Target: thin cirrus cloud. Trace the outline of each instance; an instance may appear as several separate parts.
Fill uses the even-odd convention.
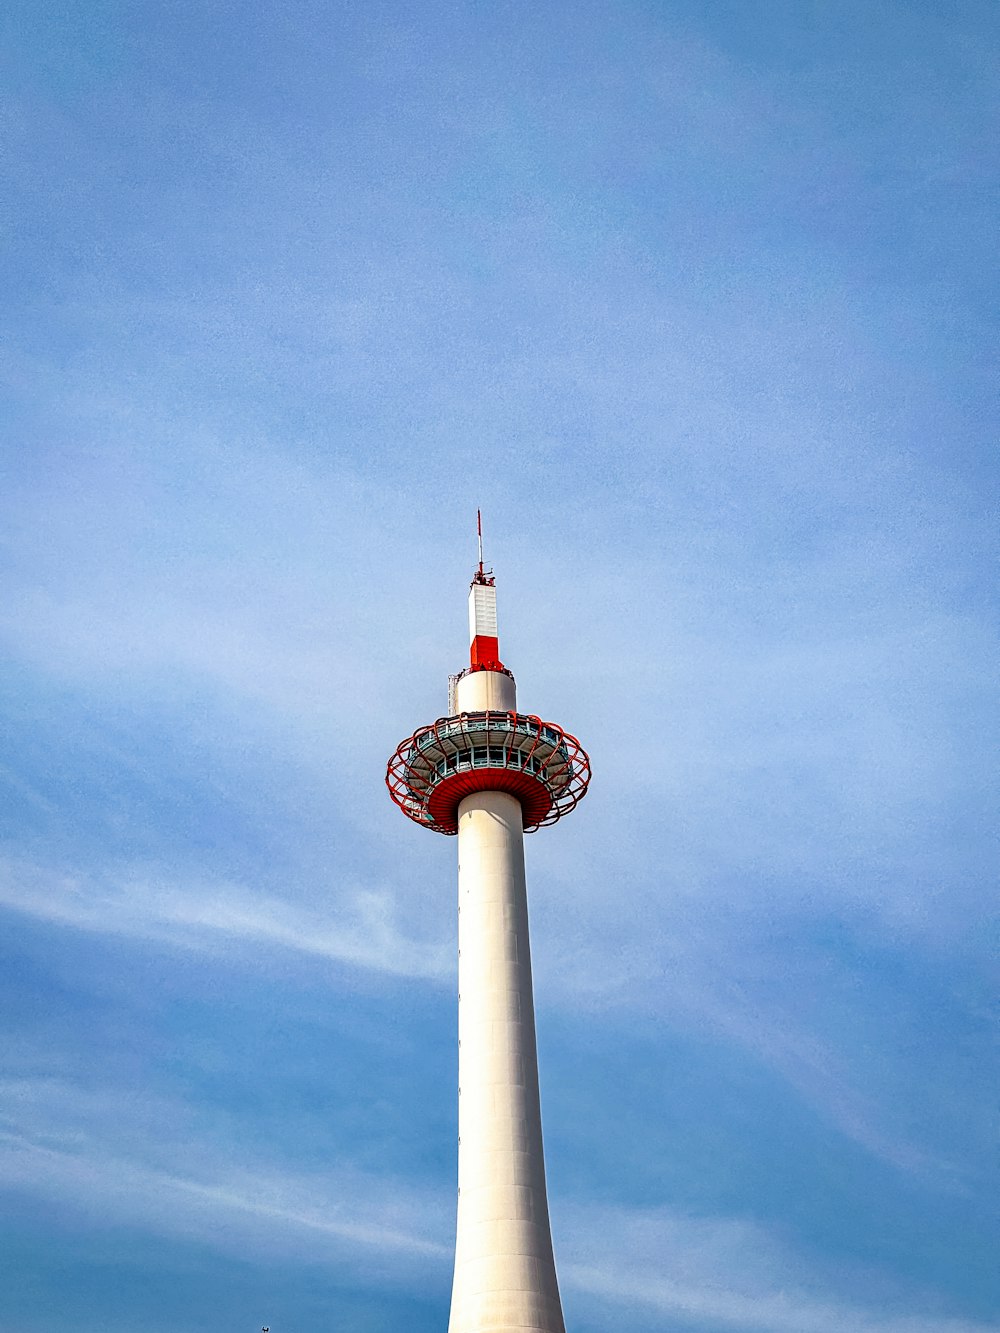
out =
[[[648,1319],[647,1328],[663,1327],[662,1319],[673,1319],[678,1329],[719,1328],[743,1330],[747,1333],[842,1333],[847,1328],[853,1333],[995,1333],[998,1325],[916,1315],[877,1313],[842,1301],[814,1299],[807,1291],[780,1289],[762,1292],[734,1290],[731,1270],[689,1285],[667,1278],[650,1277],[647,1271],[630,1274],[613,1265],[590,1267],[575,1264],[564,1270],[564,1283],[611,1311],[623,1308],[638,1316],[639,1326]],[[667,1253],[659,1260],[665,1270],[674,1262],[675,1256]]]
[[[563,1212],[567,1257],[560,1276],[581,1313],[595,1306],[612,1318],[614,1309],[628,1309],[643,1328],[663,1327],[664,1318],[679,1329],[738,1329],[753,1333],[880,1333],[995,1333],[997,1325],[915,1311],[904,1295],[892,1293],[879,1308],[855,1295],[867,1285],[864,1272],[811,1270],[782,1241],[757,1224],[739,1218],[686,1216],[666,1209],[579,1209],[571,1204]]]
[[[327,903],[323,911],[250,893],[234,885],[203,883],[181,885],[152,878],[148,871],[93,879],[46,871],[36,866],[7,862],[0,866],[0,904],[7,909],[64,927],[103,934],[128,936],[173,946],[209,951],[243,949],[248,955],[260,947],[288,950],[395,976],[441,981],[451,975],[451,950],[441,945],[406,938],[398,930],[390,894],[371,891],[342,894],[335,909]]]
[[[144,1088],[117,1085],[91,1074],[85,1083],[54,1076],[4,1079],[0,1085],[4,1111],[0,1179],[5,1187],[25,1191],[65,1210],[157,1233],[185,1236],[242,1257],[248,1252],[295,1257],[305,1244],[316,1261],[394,1254],[400,1263],[419,1259],[443,1262],[446,1250],[435,1234],[443,1228],[444,1210],[421,1186],[358,1166],[343,1152],[329,1152],[321,1167],[307,1174],[274,1160],[264,1161],[233,1141],[233,1121],[226,1115],[206,1116],[204,1107]]]

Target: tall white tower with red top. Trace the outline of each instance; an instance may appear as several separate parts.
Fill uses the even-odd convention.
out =
[[[499,658],[495,579],[483,566],[480,528],[479,564],[470,588],[470,665],[458,676],[448,714],[401,742],[389,763],[386,780],[392,798],[412,820],[439,833],[458,835],[459,883],[459,1128],[457,1241],[449,1333],[565,1333],[551,1240],[543,1154],[523,846],[523,836],[571,811],[588,789],[590,759],[575,738],[556,725],[517,711],[514,677]]]

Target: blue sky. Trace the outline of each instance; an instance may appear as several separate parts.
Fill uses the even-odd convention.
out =
[[[593,790],[572,818],[527,842],[544,1110],[554,1233],[568,1323],[579,1333],[996,1333],[995,880],[997,10],[988,2],[590,4],[230,4],[41,6],[14,1],[4,12],[2,644],[2,1258],[5,1325],[19,1333],[435,1331],[447,1320],[455,1177],[455,842],[420,833],[390,805],[381,778],[397,740],[445,710],[447,674],[463,665],[477,505],[499,582],[502,643],[524,705],[575,730],[593,755]]]

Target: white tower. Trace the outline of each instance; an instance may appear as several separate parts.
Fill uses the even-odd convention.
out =
[[[585,794],[590,776],[589,759],[577,740],[559,727],[517,712],[514,677],[499,660],[495,580],[483,566],[480,528],[480,560],[470,590],[470,664],[453,687],[449,714],[401,743],[389,763],[386,780],[393,799],[411,819],[438,832],[459,835],[459,1188],[455,1268],[449,1333],[565,1333],[551,1240],[543,1155],[523,847],[523,835],[568,813]]]

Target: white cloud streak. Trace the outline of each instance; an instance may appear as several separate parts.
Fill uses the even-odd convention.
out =
[[[572,1265],[562,1271],[569,1285],[585,1295],[602,1300],[615,1309],[627,1308],[651,1313],[659,1320],[671,1317],[699,1327],[732,1329],[747,1333],[879,1333],[995,1333],[1000,1326],[957,1319],[921,1316],[874,1314],[860,1307],[834,1301],[817,1301],[804,1292],[781,1290],[758,1294],[726,1288],[724,1274],[718,1274],[719,1286],[701,1288],[646,1274],[622,1272],[619,1268]]]
[[[337,1247],[375,1247],[381,1250],[438,1259],[445,1256],[448,1248],[417,1231],[407,1232],[371,1214],[370,1196],[387,1197],[393,1186],[384,1176],[368,1179],[353,1175],[338,1180],[336,1173],[297,1181],[286,1175],[267,1176],[246,1171],[215,1180],[200,1180],[160,1171],[110,1155],[85,1155],[36,1143],[16,1134],[1,1134],[0,1179],[6,1187],[24,1189],[75,1207],[108,1212],[119,1224],[123,1220],[155,1230],[194,1235],[219,1247],[219,1236],[229,1237],[222,1247],[241,1253],[249,1230],[258,1249],[283,1251],[295,1239],[280,1232],[310,1232],[317,1241]]]
[[[368,1249],[413,1258],[440,1259],[447,1249],[433,1234],[441,1221],[433,1200],[409,1182],[365,1171],[339,1156],[313,1172],[282,1169],[278,1163],[248,1162],[233,1141],[229,1122],[208,1126],[202,1113],[184,1103],[123,1087],[85,1086],[55,1078],[25,1078],[0,1081],[0,1100],[6,1110],[0,1118],[0,1182],[8,1188],[26,1190],[76,1214],[115,1225],[124,1222],[154,1232],[192,1236],[214,1249],[296,1257],[305,1242],[310,1261]]]
[[[395,976],[442,980],[452,975],[451,949],[438,943],[406,938],[398,929],[390,893],[359,889],[315,910],[251,892],[237,885],[213,882],[178,884],[151,877],[149,872],[134,872],[101,879],[63,874],[10,860],[0,863],[0,905],[10,910],[73,929],[147,940],[176,947],[210,951],[275,949],[292,951]]]
[[[627,1309],[638,1322],[633,1326],[662,1328],[666,1318],[687,1329],[738,1330],[742,1333],[939,1333],[997,1333],[997,1326],[939,1315],[906,1313],[906,1305],[914,1305],[913,1294],[900,1293],[883,1309],[864,1299],[864,1286],[871,1283],[871,1275],[839,1274],[840,1292],[832,1274],[812,1273],[760,1226],[735,1219],[686,1217],[663,1210],[567,1210],[569,1233],[561,1276],[587,1327],[587,1312],[596,1300],[609,1314]]]

